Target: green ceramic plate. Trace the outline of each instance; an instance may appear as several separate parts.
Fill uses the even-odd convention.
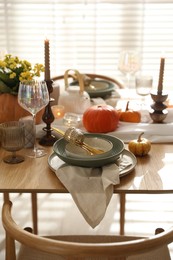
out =
[[[111,92],[115,90],[116,89],[116,85],[108,81],[102,80],[92,80],[91,83],[94,87],[93,89],[89,88],[86,87],[85,90],[89,95],[91,98],[102,97],[102,98],[108,95],[111,95]],[[72,85],[77,85],[78,83],[77,81],[73,81],[73,82],[69,84]]]
[[[53,150],[59,158],[68,164],[85,167],[99,167],[115,162],[115,161],[120,155],[123,151],[125,147],[123,141],[116,137],[110,135],[98,134],[84,134],[88,137],[98,137],[106,139],[112,142],[113,146],[111,154],[109,156],[99,159],[101,158],[91,159],[93,160],[86,158],[73,158],[66,155],[65,149],[67,142],[64,138],[62,138],[56,141],[53,146]]]
[[[119,167],[120,171],[119,176],[122,177],[130,173],[135,167],[137,163],[137,160],[135,156],[129,151],[125,149],[122,153],[119,160],[115,161],[115,162]],[[48,160],[48,164],[50,168],[53,172],[57,172],[56,171],[62,164],[62,160],[54,153],[53,153],[49,156]],[[124,168],[121,167],[121,164],[125,162],[123,161],[127,161],[128,160],[129,164],[130,162],[129,166],[128,166]]]

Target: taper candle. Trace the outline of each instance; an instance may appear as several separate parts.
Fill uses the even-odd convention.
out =
[[[165,58],[161,57],[160,64],[160,71],[159,76],[158,89],[158,93],[162,93],[163,87],[163,78],[164,72]]]
[[[49,54],[49,40],[47,39],[46,38],[44,42],[45,52],[45,74],[44,72],[45,77],[45,81],[49,81],[50,79],[50,62],[49,57],[50,59]]]

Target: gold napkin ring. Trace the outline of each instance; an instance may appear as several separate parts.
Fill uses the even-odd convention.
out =
[[[77,129],[73,127],[71,127],[67,129],[64,135],[64,137],[68,142],[82,144],[84,140],[84,135],[80,129]]]

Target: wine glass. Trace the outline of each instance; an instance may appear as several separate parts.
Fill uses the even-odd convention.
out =
[[[121,52],[119,58],[118,68],[122,73],[126,75],[127,79],[127,86],[129,89],[130,85],[130,79],[131,75],[135,73],[140,70],[141,64],[141,60],[140,53],[136,50],[125,50]]]
[[[20,155],[16,154],[16,152],[20,150],[24,147],[25,141],[25,128],[24,123],[17,121],[12,121],[4,123],[3,122],[0,126],[1,138],[1,143],[3,148],[7,151],[12,152],[12,154],[4,157],[3,160],[5,162],[10,164],[14,164],[19,163],[24,161],[24,157]]]
[[[36,114],[48,104],[49,100],[49,95],[46,83],[45,81],[41,81],[31,80],[32,81],[28,81],[20,82],[19,86],[18,97],[18,102],[23,108],[31,113],[33,117],[34,125],[35,127],[35,120]],[[46,153],[44,148],[38,147],[36,145],[36,134],[35,135],[35,143],[34,148],[30,154],[26,154],[30,157],[35,158],[44,156]],[[35,128],[35,134],[36,130]]]

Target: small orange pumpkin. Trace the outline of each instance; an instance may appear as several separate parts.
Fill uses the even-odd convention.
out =
[[[24,110],[18,103],[18,101],[17,96],[6,93],[2,94],[0,94],[0,123],[6,122],[9,121],[18,121],[21,117],[25,117],[26,116],[31,115],[28,111]],[[44,110],[42,110],[37,114],[36,119],[36,124],[41,123],[42,117]]]
[[[96,105],[89,108],[84,112],[83,117],[83,124],[86,129],[88,132],[97,133],[105,133],[114,131],[117,128],[119,120],[119,116],[118,113],[112,106],[108,105]]]
[[[119,111],[119,120],[121,121],[128,122],[139,123],[141,120],[141,113],[138,111],[134,111],[136,110],[129,109],[129,102],[128,100],[125,111]]]

